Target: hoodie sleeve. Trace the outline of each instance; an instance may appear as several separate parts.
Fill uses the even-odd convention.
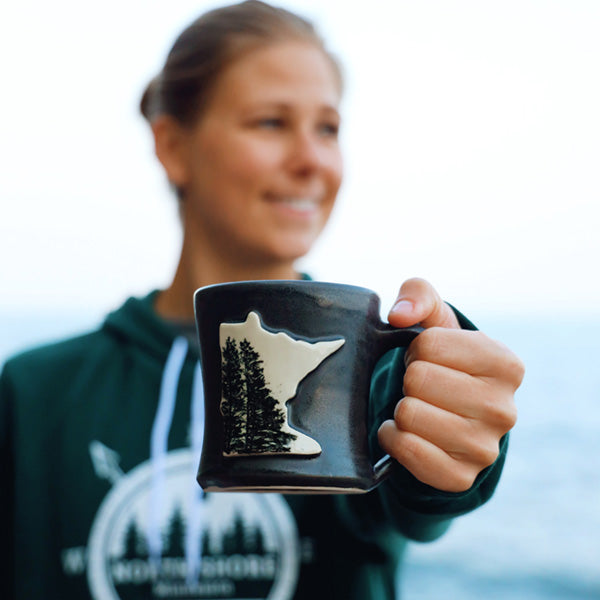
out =
[[[442,535],[449,527],[452,519],[475,509],[485,503],[494,493],[504,464],[508,443],[508,435],[501,440],[499,455],[495,463],[481,472],[470,489],[460,493],[443,492],[421,482],[399,463],[395,463],[390,477],[375,490],[365,496],[371,498],[341,498],[342,511],[348,524],[352,523],[354,528],[367,537],[391,526],[407,538],[419,541],[431,541]],[[404,373],[404,349],[397,349],[385,355],[379,363],[372,379],[369,418],[369,440],[372,455],[376,461],[383,455],[377,439],[378,428],[384,420],[392,418],[396,403],[401,398]],[[476,330],[475,326],[453,307],[462,328]]]

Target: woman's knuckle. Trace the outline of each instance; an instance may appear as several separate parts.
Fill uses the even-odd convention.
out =
[[[513,428],[516,424],[518,416],[517,408],[514,401],[505,405],[502,417],[500,420],[500,424],[501,428],[504,432],[507,432]]]
[[[461,450],[455,453],[455,458],[467,468],[470,465],[477,465],[482,468],[491,464],[496,460],[498,453],[499,446],[496,438],[491,437],[487,431],[482,431],[477,425],[473,425],[467,437],[463,439]]]
[[[501,400],[497,399],[488,403],[488,420],[495,428],[503,433],[506,433],[514,427],[517,421],[517,410],[516,405],[513,400]]]
[[[455,477],[456,487],[456,492],[463,492],[469,490],[473,486],[477,473],[471,468],[466,467],[459,470]]]
[[[457,463],[453,469],[448,474],[447,481],[444,487],[446,491],[456,493],[464,492],[471,488],[477,475],[474,468],[469,464],[461,463]]]
[[[500,342],[496,342],[498,347],[496,360],[496,364],[501,365],[500,374],[501,378],[508,382],[513,389],[517,389],[521,384],[525,374],[525,366],[522,360],[506,346]]]
[[[508,361],[507,367],[509,378],[515,389],[519,387],[521,384],[525,375],[525,366],[521,359],[515,355],[511,353],[511,357]]]
[[[498,442],[490,440],[479,444],[475,456],[475,462],[483,467],[487,467],[493,464],[497,459],[499,452]]]

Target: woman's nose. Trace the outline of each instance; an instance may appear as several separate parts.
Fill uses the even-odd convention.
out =
[[[290,167],[295,173],[304,175],[313,173],[326,166],[327,162],[327,154],[323,142],[315,133],[303,131],[295,134],[290,147],[289,163]]]

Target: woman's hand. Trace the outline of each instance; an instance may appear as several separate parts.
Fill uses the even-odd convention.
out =
[[[453,311],[440,297],[429,283],[420,279],[410,279],[402,285],[398,298],[388,317],[389,323],[397,327],[407,327],[420,323],[425,329],[409,346],[406,356],[407,369],[404,379],[404,396],[396,405],[394,419],[386,421],[379,428],[379,441],[382,448],[421,481],[437,489],[449,492],[461,492],[469,489],[480,471],[494,462],[499,454],[499,441],[516,423],[514,395],[524,376],[524,366],[517,356],[502,344],[489,338],[483,332],[462,330]]]

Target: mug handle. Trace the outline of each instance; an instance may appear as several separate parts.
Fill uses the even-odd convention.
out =
[[[425,329],[417,325],[406,328],[396,328],[384,322],[380,322],[376,329],[379,350],[381,355],[388,351],[398,347],[406,347]],[[373,468],[373,484],[371,489],[376,487],[390,475],[394,459],[386,454],[376,462]]]

